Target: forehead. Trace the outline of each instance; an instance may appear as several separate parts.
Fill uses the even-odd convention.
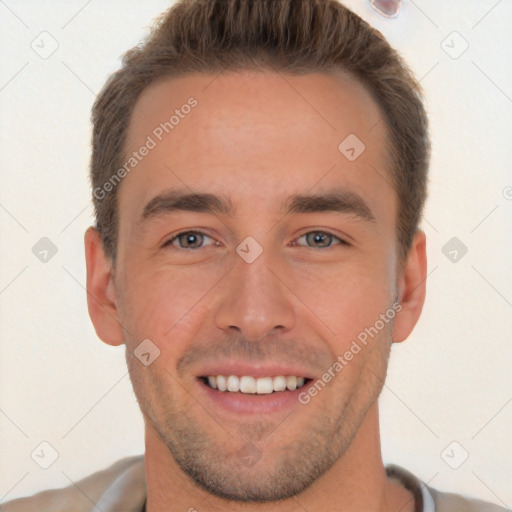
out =
[[[375,202],[388,204],[376,204],[377,214],[394,216],[394,201],[387,164],[387,140],[382,113],[365,88],[355,79],[347,75],[308,74],[299,76],[269,72],[243,71],[214,74],[191,74],[178,78],[161,80],[147,88],[136,103],[128,131],[125,160],[137,153],[136,161],[124,179],[119,194],[120,219],[132,222],[139,217],[148,201],[162,191],[177,188],[211,192],[229,196],[238,205],[270,211],[274,200],[280,204],[287,193],[319,192],[340,185]]]

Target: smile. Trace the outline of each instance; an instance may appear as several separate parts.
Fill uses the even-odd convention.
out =
[[[213,376],[203,377],[204,382],[210,387],[219,391],[236,392],[244,394],[269,394],[277,392],[289,391],[293,391],[304,386],[307,380],[303,377],[291,376],[259,377],[228,375],[230,376],[219,375]]]

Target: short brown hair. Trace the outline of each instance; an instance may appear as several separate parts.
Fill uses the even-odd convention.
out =
[[[391,177],[398,201],[397,235],[401,260],[407,253],[420,220],[426,196],[427,175],[430,153],[427,116],[423,104],[421,89],[397,52],[391,48],[382,34],[336,0],[178,0],[157,22],[147,40],[124,54],[121,69],[110,76],[96,100],[92,111],[93,133],[90,172],[97,229],[101,235],[105,252],[115,265],[119,222],[117,187],[103,187],[123,165],[128,127],[135,103],[143,90],[158,79],[196,72],[217,73],[223,70],[264,69],[294,74],[346,72],[356,77],[367,89],[382,111],[389,136],[389,162]]]

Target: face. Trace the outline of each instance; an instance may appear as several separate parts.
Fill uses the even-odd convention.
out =
[[[239,500],[267,501],[290,497],[307,488],[343,456],[381,390],[384,381],[392,337],[395,298],[399,292],[397,269],[396,201],[387,164],[387,140],[381,112],[363,87],[351,77],[319,74],[292,76],[258,72],[225,73],[218,76],[196,74],[160,82],[147,88],[135,106],[126,147],[128,157],[138,151],[137,163],[124,179],[119,190],[119,243],[113,290],[132,382],[150,434],[166,444],[180,468],[202,487],[216,495]],[[207,376],[239,376],[249,393],[222,391],[208,387]],[[284,384],[278,377],[295,376],[306,381],[299,390],[264,392]],[[143,340],[145,349],[147,366],[133,355]],[[250,393],[253,382],[263,394]],[[210,379],[218,389],[223,381]],[[236,378],[227,382],[236,390]]]

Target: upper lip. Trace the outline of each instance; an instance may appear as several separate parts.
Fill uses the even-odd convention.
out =
[[[263,363],[250,363],[242,361],[222,361],[217,362],[212,362],[199,369],[197,373],[197,377],[202,377],[222,375],[227,376],[232,375],[239,376],[267,377],[284,376],[295,376],[310,379],[314,378],[314,374],[309,370],[293,364],[271,362]]]

